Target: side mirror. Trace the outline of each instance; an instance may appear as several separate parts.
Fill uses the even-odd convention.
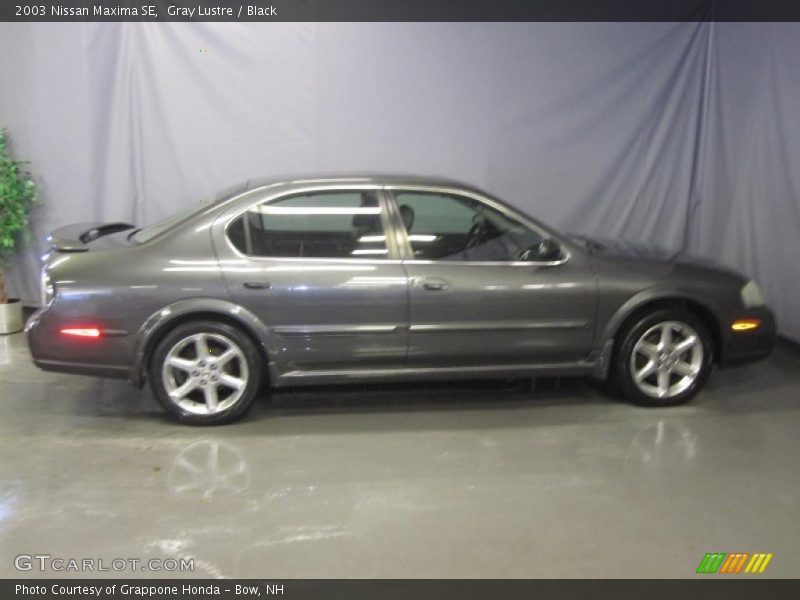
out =
[[[558,260],[562,255],[562,251],[560,245],[554,240],[550,238],[543,238],[539,244],[531,247],[524,251],[521,256],[521,260],[525,261],[542,262],[548,262]]]

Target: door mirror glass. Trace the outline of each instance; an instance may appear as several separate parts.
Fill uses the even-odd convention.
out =
[[[539,262],[547,262],[559,260],[563,256],[561,248],[557,242],[551,238],[544,238],[536,245],[532,246],[523,252],[521,258],[524,261]]]

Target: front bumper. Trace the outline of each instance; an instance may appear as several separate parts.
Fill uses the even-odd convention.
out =
[[[723,329],[721,353],[719,364],[724,367],[748,363],[764,359],[771,353],[775,346],[777,337],[775,319],[771,310],[765,306],[743,310],[731,315],[720,325]],[[760,326],[756,329],[741,331],[735,331],[731,328],[733,323],[741,319],[756,319],[760,321]]]

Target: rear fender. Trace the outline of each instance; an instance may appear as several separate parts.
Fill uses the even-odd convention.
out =
[[[133,349],[133,358],[130,374],[131,381],[140,388],[145,382],[150,353],[164,334],[178,324],[194,319],[218,319],[234,323],[247,332],[254,340],[268,365],[270,379],[274,381],[276,376],[274,362],[271,357],[276,355],[275,348],[271,348],[273,337],[265,324],[250,311],[227,300],[211,298],[191,298],[177,301],[161,309],[149,317],[136,334]]]

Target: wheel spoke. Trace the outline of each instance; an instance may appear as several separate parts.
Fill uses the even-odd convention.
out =
[[[663,350],[669,348],[672,344],[672,324],[666,323],[662,325],[659,344],[659,348]]]
[[[680,355],[691,349],[696,345],[698,340],[696,336],[693,335],[688,337],[682,341],[674,345],[673,350],[674,354]]]
[[[653,373],[657,370],[657,366],[655,361],[650,360],[644,367],[635,373],[635,377],[638,381],[642,381]]]
[[[195,339],[195,347],[197,355],[198,360],[202,359],[206,359],[210,357],[210,352],[208,346],[207,339],[205,335],[198,335]]]
[[[184,383],[173,391],[169,392],[170,397],[174,399],[179,400],[186,396],[190,392],[196,389],[197,385],[194,379],[190,378]]]
[[[670,385],[670,372],[666,370],[659,370],[657,377],[658,391],[659,397],[663,397],[667,395]]]
[[[170,356],[167,361],[170,366],[174,367],[183,371],[190,372],[195,368],[195,362],[187,359],[181,358],[177,356]]]
[[[216,362],[220,367],[226,364],[231,360],[240,354],[233,348],[229,348],[224,352],[220,356],[216,358]]]
[[[209,385],[203,389],[205,400],[207,406],[210,411],[216,410],[218,403],[218,391],[217,386],[213,385]]]
[[[652,360],[656,359],[658,355],[658,347],[654,344],[648,341],[642,340],[638,346],[638,350]]]
[[[231,375],[222,373],[219,377],[219,382],[220,384],[235,390],[239,390],[244,387],[246,383],[243,379],[235,377]]]
[[[690,363],[679,361],[675,363],[672,369],[673,372],[684,377],[689,377],[693,378],[697,376],[697,371]]]

